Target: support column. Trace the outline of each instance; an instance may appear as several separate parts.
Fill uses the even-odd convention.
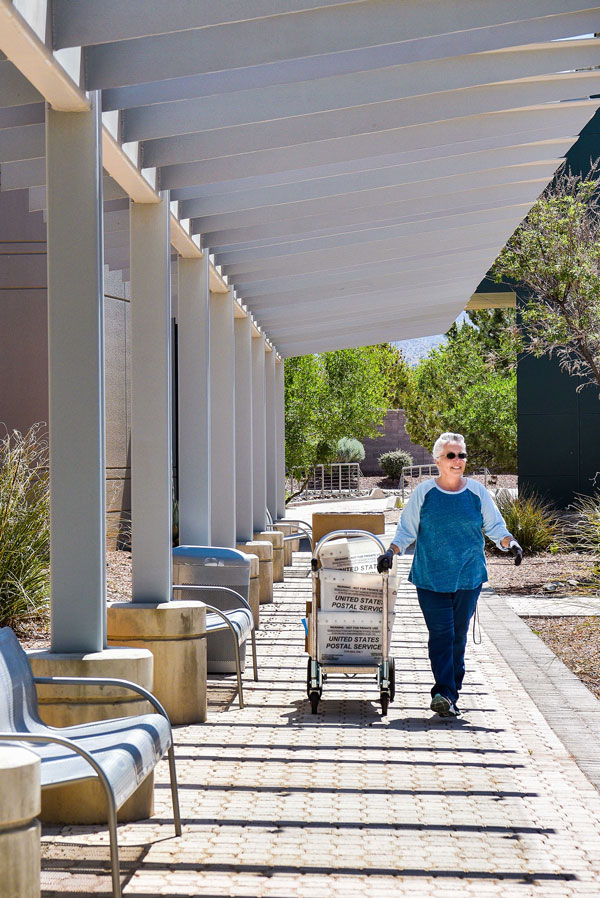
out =
[[[152,604],[170,601],[172,592],[171,556],[172,538],[171,405],[171,335],[169,211],[168,194],[163,194],[159,204],[130,204],[131,233],[130,238],[132,299],[131,304],[131,472],[133,601]]]
[[[108,611],[109,645],[123,644],[151,651],[154,659],[154,692],[167,711],[173,724],[201,722],[206,719],[206,663],[205,610],[201,602],[172,601],[172,523],[173,519],[171,421],[171,322],[169,208],[168,193],[163,193],[159,204],[131,204],[131,268],[132,422],[131,429],[133,602],[112,603]]]
[[[266,400],[265,381],[265,341],[262,335],[253,335],[252,344],[252,420],[253,442],[253,531],[258,532],[264,531],[266,526],[266,510],[267,496],[266,473],[266,433],[265,404]]]
[[[211,537],[212,545],[235,548],[236,538],[235,507],[236,502],[235,489],[236,468],[235,447],[235,377],[233,297],[231,289],[228,294],[210,293],[210,362],[211,426]]]
[[[210,545],[211,536],[210,517],[211,500],[210,403],[210,358],[209,263],[208,253],[204,252],[202,259],[178,259],[178,351],[179,443],[178,471],[179,485],[179,541],[181,545]]]
[[[103,306],[102,170],[98,95],[94,92],[90,112],[70,113],[46,109],[49,377],[49,404],[51,519],[51,603],[53,652],[78,652],[99,651],[105,646],[105,608],[106,604],[105,555],[104,317]]]
[[[265,430],[267,501],[267,507],[274,522],[277,520],[277,436],[275,398],[275,351],[271,348],[265,346]]]
[[[98,94],[93,93],[90,112],[58,112],[47,108],[46,119],[50,463],[51,495],[51,583],[52,651],[36,654],[30,661],[35,675],[119,676],[149,686],[152,679],[152,653],[125,649],[106,650],[106,625],[104,335],[101,126]],[[118,716],[122,707],[94,688],[81,687],[74,695],[59,686],[50,686],[44,697],[64,726],[93,718]],[[151,810],[150,784],[136,806],[137,817],[147,817]],[[71,806],[76,813],[87,810],[87,799],[80,793]],[[68,822],[70,812],[60,822]]]
[[[275,403],[277,446],[277,456],[276,461],[277,469],[276,502],[277,511],[276,520],[282,520],[285,515],[285,419],[285,392],[284,363],[283,359],[277,359],[275,367]]]
[[[253,539],[253,446],[252,423],[252,323],[250,317],[236,318],[234,326],[235,334],[235,438],[236,460],[236,541],[240,543]]]

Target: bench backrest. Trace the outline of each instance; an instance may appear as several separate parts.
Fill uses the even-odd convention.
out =
[[[37,729],[40,723],[38,712],[37,692],[30,664],[26,655],[13,631],[8,627],[0,628],[0,730],[25,732]]]

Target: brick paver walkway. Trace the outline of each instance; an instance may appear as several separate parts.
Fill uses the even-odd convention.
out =
[[[423,622],[411,586],[404,587],[397,610],[393,644],[398,680],[397,696],[387,718],[380,718],[374,682],[327,682],[318,715],[312,716],[305,692],[306,659],[301,619],[311,580],[302,576],[309,556],[296,556],[296,568],[276,590],[275,604],[262,607],[259,643],[261,681],[255,685],[247,675],[247,706],[211,713],[208,724],[180,728],[176,735],[184,830],[182,839],[173,838],[165,767],[158,770],[156,818],[119,829],[125,896],[268,896],[272,898],[376,898],[411,895],[457,898],[465,896],[596,896],[600,893],[600,796],[546,721],[485,629],[481,644],[468,646],[468,676],[461,703],[466,713],[459,720],[442,720],[427,710],[430,681]],[[43,897],[109,893],[106,831],[79,827],[44,831]]]

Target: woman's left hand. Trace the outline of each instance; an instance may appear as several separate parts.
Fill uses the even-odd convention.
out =
[[[519,566],[521,564],[523,557],[523,551],[521,547],[517,541],[513,537],[508,544],[508,549],[510,553],[514,556],[514,562],[515,566]]]

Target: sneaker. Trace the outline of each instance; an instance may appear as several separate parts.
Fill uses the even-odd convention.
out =
[[[442,717],[455,717],[459,716],[460,712],[457,706],[446,697],[438,693],[436,693],[433,698],[430,705],[430,709]]]

